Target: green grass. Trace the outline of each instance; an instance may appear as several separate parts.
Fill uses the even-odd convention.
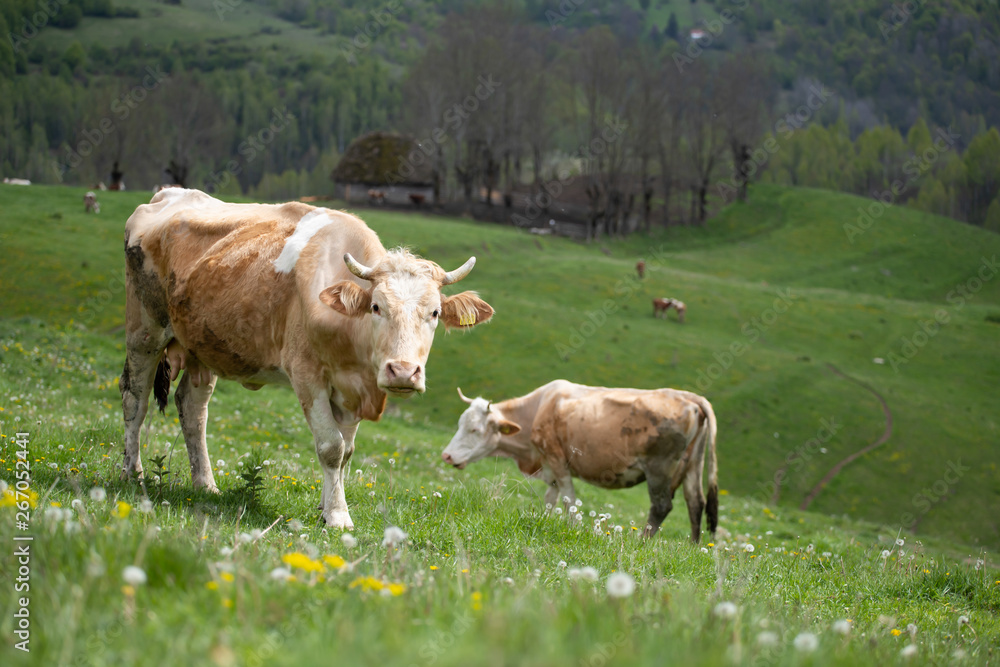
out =
[[[996,314],[1000,288],[991,280],[959,309],[945,300],[949,290],[975,274],[981,256],[1000,252],[1000,238],[950,221],[892,208],[853,245],[841,230],[863,200],[823,192],[760,187],[749,205],[730,207],[705,230],[682,229],[590,247],[558,239],[538,239],[500,227],[394,213],[362,212],[387,245],[402,243],[450,268],[475,253],[480,263],[460,288],[477,289],[498,311],[494,322],[467,334],[440,335],[430,356],[428,394],[393,406],[382,422],[362,424],[348,496],[359,544],[350,550],[316,524],[319,480],[308,431],[291,391],[267,388],[255,393],[221,382],[209,412],[209,446],[222,494],[193,494],[174,409],[152,416],[143,435],[143,462],[162,454],[170,474],[143,487],[118,481],[122,420],[116,382],[123,358],[122,226],[145,193],[102,193],[102,215],[83,215],[80,188],[0,187],[0,478],[13,482],[16,431],[29,430],[33,489],[40,493],[32,519],[32,655],[13,651],[11,613],[0,625],[3,664],[298,664],[337,659],[422,665],[479,662],[538,664],[646,663],[665,655],[702,664],[895,663],[913,622],[921,661],[948,662],[957,648],[983,664],[1000,637],[1000,586],[994,565],[1000,488],[989,443],[996,443]],[[657,539],[644,543],[631,535],[648,510],[645,487],[612,493],[577,484],[584,512],[610,512],[609,534],[594,535],[589,514],[581,527],[542,512],[540,483],[524,480],[507,460],[482,462],[463,472],[443,468],[439,458],[462,407],[453,387],[496,399],[521,394],[556,376],[596,384],[697,389],[701,375],[733,341],[749,345],[704,391],[718,413],[723,536],[706,554],[686,542],[687,520],[681,499]],[[834,463],[876,439],[885,425],[874,396],[828,370],[828,362],[883,394],[896,420],[890,442],[842,471],[805,514],[794,508]],[[275,582],[269,575],[292,552],[362,559],[350,574],[327,567],[322,580],[301,571],[293,582]],[[802,449],[830,417],[839,429],[803,466],[791,467],[777,506],[760,489],[792,452]],[[899,371],[877,364],[943,306],[951,322]],[[971,468],[922,514],[914,497],[943,478],[949,460]],[[752,344],[740,331],[745,323],[761,317],[787,287],[793,302]],[[649,299],[674,295],[688,302],[688,323],[652,319]],[[637,578],[637,593],[624,600],[608,600],[603,582],[614,569]],[[266,459],[264,492],[252,502],[239,475],[253,458]],[[608,298],[616,311],[573,351],[573,335]],[[382,531],[393,524],[411,535],[397,559],[381,547]],[[367,576],[408,587],[388,598],[350,583]],[[559,561],[598,569],[598,582],[570,582]],[[818,634],[820,649],[807,658],[794,651],[793,638],[804,630]],[[120,572],[130,563],[143,567],[148,583],[125,592]],[[627,294],[616,293],[630,278],[639,255],[649,263],[646,281]],[[0,507],[0,540],[12,545],[14,509]],[[740,606],[737,619],[720,619],[711,611],[723,599]],[[852,618],[854,629],[845,640],[830,629],[839,618]],[[45,508],[83,502],[68,521]],[[239,543],[238,534],[266,528],[276,526],[255,543]],[[919,514],[915,535],[900,528],[905,513]],[[757,644],[764,631],[780,635],[774,648]],[[127,518],[111,516],[119,500],[132,506]],[[92,486],[106,488],[107,500],[90,500]],[[897,536],[906,541],[902,558],[892,545]],[[2,598],[12,614],[16,595]],[[147,495],[154,509],[138,511]]]

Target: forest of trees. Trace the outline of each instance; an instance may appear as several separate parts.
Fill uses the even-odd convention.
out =
[[[106,180],[117,162],[131,188],[169,182],[275,200],[330,191],[329,173],[350,140],[375,130],[403,131],[417,138],[433,176],[437,197],[482,202],[504,201],[516,223],[563,197],[582,201],[589,235],[622,233],[631,225],[700,224],[720,204],[746,197],[754,180],[829,188],[884,198],[1000,231],[1000,54],[1000,9],[984,0],[913,3],[912,15],[873,0],[780,2],[739,0],[689,3],[683,20],[665,0],[645,0],[636,7],[608,0],[556,3],[529,0],[471,4],[462,0],[394,0],[384,3],[320,0],[258,0],[257,4],[290,24],[341,37],[340,52],[295,56],[285,49],[254,50],[237,40],[176,41],[157,47],[136,36],[124,45],[73,42],[61,51],[33,38],[39,31],[73,30],[84,20],[128,22],[138,14],[125,0],[4,0],[0,13],[0,117],[0,172],[36,181],[88,184]],[[693,26],[708,32],[699,42],[687,37]]]

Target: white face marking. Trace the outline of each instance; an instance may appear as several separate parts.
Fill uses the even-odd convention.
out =
[[[277,273],[289,273],[293,270],[302,251],[316,233],[333,222],[325,209],[316,209],[302,217],[297,224],[294,233],[287,239],[280,255],[273,263]]]
[[[401,310],[401,314],[408,316],[412,315],[420,306],[427,289],[428,284],[425,278],[405,274],[401,276],[392,276],[386,281],[385,289],[394,295],[396,302]]]
[[[495,450],[499,435],[496,419],[489,410],[489,402],[482,398],[476,398],[460,417],[458,430],[443,453],[450,455],[455,465],[463,468],[468,464],[479,460],[491,454]]]

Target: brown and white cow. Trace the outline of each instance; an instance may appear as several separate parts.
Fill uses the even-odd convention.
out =
[[[207,407],[218,377],[238,381],[251,390],[272,383],[290,385],[297,395],[310,428],[324,477],[321,505],[323,519],[333,527],[352,528],[344,491],[344,479],[360,421],[380,419],[388,393],[403,397],[425,391],[425,366],[439,320],[447,327],[467,328],[491,319],[494,310],[472,291],[445,297],[440,288],[463,279],[474,267],[475,257],[451,273],[404,250],[386,251],[373,231],[353,215],[295,202],[279,205],[227,204],[197,190],[170,188],[157,193],[147,205],[139,206],[127,222],[125,236],[127,290],[126,305],[127,355],[120,382],[125,422],[124,475],[141,474],[139,434],[152,388],[162,411],[171,381],[185,368],[174,397],[196,487],[216,491],[206,443]]]
[[[692,541],[699,542],[703,510],[707,517],[709,531],[714,534],[718,521],[718,493],[716,447],[716,420],[710,401],[694,393],[671,389],[648,390],[592,387],[557,379],[522,397],[494,404],[482,398],[467,399],[459,389],[459,396],[470,405],[460,418],[458,431],[442,454],[444,461],[459,468],[489,456],[511,457],[524,475],[541,477],[549,485],[544,503],[553,507],[560,497],[568,507],[575,502],[573,476],[605,489],[621,489],[647,481],[651,506],[644,534],[651,537],[671,510],[675,489],[683,485],[690,520]],[[708,496],[706,501],[702,481],[706,452],[708,456]]]
[[[97,200],[95,193],[93,191],[89,191],[84,195],[83,199],[85,206],[85,213],[91,213],[100,214],[100,204]]]
[[[668,298],[655,298],[652,300],[654,311],[653,310],[654,317],[661,317],[666,318],[668,312],[671,307],[677,310],[679,323],[683,323],[685,317],[686,307],[684,303],[678,299]]]

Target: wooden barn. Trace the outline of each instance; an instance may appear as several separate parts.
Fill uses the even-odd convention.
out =
[[[415,206],[430,205],[433,201],[433,178],[427,157],[412,137],[393,133],[373,132],[355,139],[348,147],[331,175],[335,185],[335,196],[349,203],[387,204],[401,206]]]

